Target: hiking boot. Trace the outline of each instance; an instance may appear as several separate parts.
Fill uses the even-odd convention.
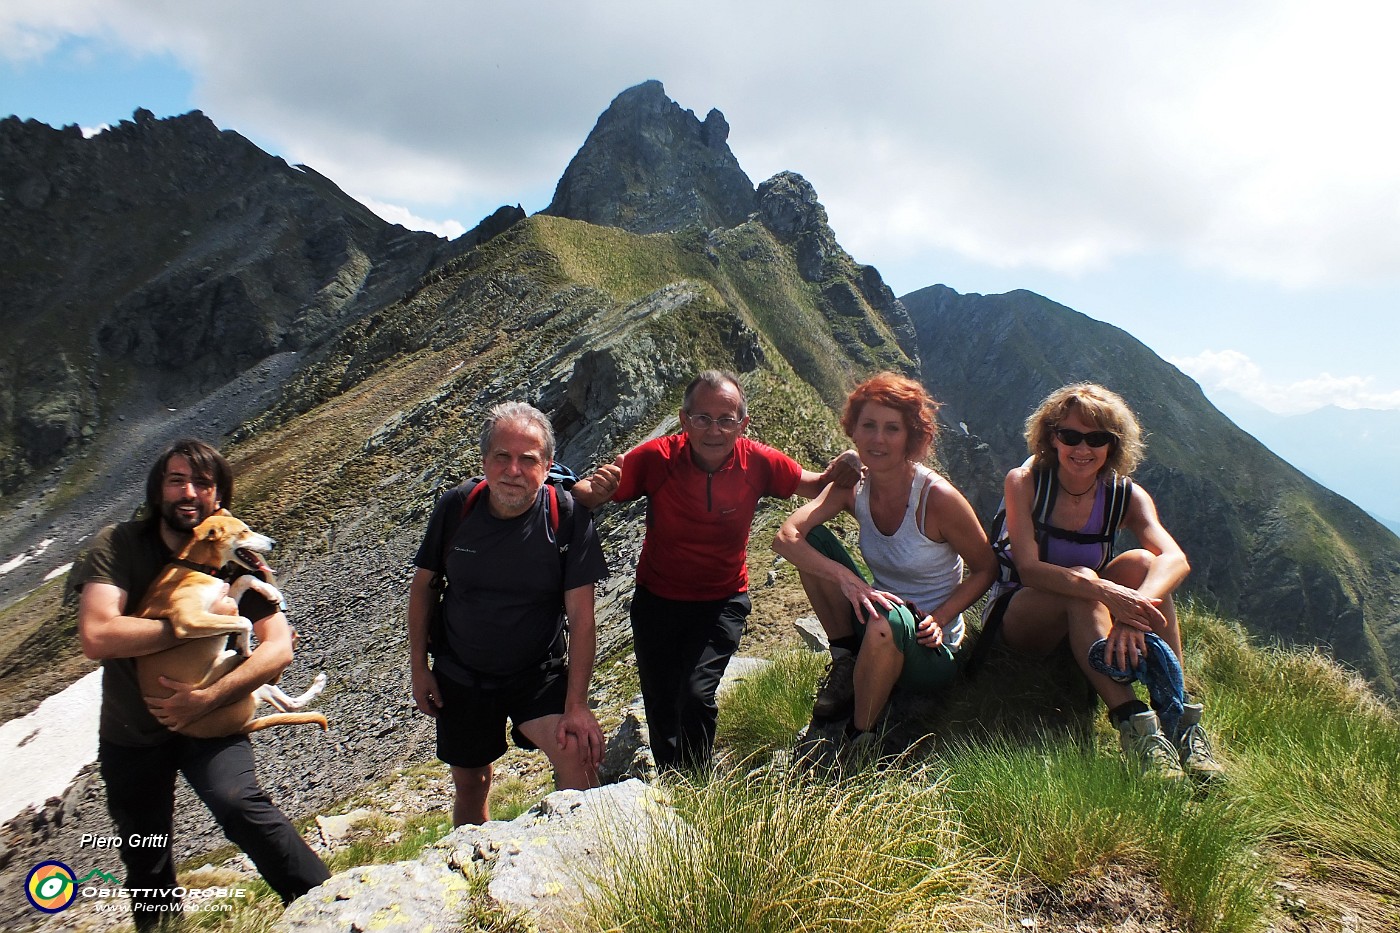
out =
[[[854,670],[857,656],[849,652],[841,651],[833,656],[817,689],[813,707],[814,719],[833,720],[847,716],[853,711],[854,689]]]
[[[1167,778],[1179,779],[1184,777],[1178,753],[1166,736],[1162,733],[1156,712],[1146,711],[1133,714],[1118,724],[1121,747],[1130,761],[1136,762],[1142,775],[1155,774]]]
[[[1203,708],[1200,703],[1187,703],[1180,721],[1181,730],[1176,743],[1180,764],[1185,773],[1198,781],[1207,782],[1223,776],[1225,769],[1214,757],[1210,740],[1200,724]]]
[[[831,773],[839,763],[840,753],[836,742],[826,734],[809,730],[807,734],[799,738],[793,753],[793,763],[797,770],[818,773]]]

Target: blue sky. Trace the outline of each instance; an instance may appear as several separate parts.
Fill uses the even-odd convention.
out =
[[[1400,331],[1400,131],[1391,117],[1400,68],[1390,46],[1400,15],[1382,4],[1269,2],[872,3],[856,15],[847,2],[713,2],[704,8],[660,3],[285,2],[277,5],[159,0],[0,0],[0,113],[92,128],[127,118],[138,105],[165,116],[196,108],[291,162],[311,165],[390,220],[454,236],[507,202],[538,211],[600,112],[625,87],[656,77],[685,109],[725,112],[732,148],[755,183],[788,168],[812,180],[841,242],[858,260],[877,266],[898,294],[936,283],[980,294],[1026,288],[1125,329],[1196,378],[1226,411],[1235,396],[1286,414],[1324,406],[1400,408],[1400,367],[1393,362]]]

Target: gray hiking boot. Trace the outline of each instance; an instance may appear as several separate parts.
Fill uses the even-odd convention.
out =
[[[1161,730],[1156,712],[1146,711],[1134,714],[1118,724],[1121,746],[1128,759],[1138,765],[1141,775],[1154,774],[1165,778],[1180,779],[1185,776],[1176,750]]]
[[[817,689],[813,707],[813,718],[829,720],[846,717],[853,710],[855,655],[837,648]]]
[[[1176,743],[1180,764],[1185,773],[1198,781],[1207,782],[1223,776],[1225,769],[1215,758],[1209,738],[1200,723],[1204,706],[1198,703],[1187,703],[1180,721],[1181,731]]]

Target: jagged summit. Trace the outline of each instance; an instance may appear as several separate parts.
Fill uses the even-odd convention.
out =
[[[559,181],[552,202],[542,213],[645,234],[672,231],[695,226],[706,229],[737,226],[755,210],[755,189],[727,145],[729,126],[720,110],[712,109],[703,121],[668,98],[660,81],[650,80],[621,92],[604,112]]]

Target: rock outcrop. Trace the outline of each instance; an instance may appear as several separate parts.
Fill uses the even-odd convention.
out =
[[[758,218],[783,243],[792,249],[799,272],[806,281],[822,285],[821,299],[828,316],[834,322],[843,318],[856,325],[857,340],[868,347],[877,345],[884,340],[865,318],[869,315],[885,321],[904,353],[917,363],[918,349],[914,327],[906,311],[874,267],[857,263],[840,245],[829,223],[827,213],[810,183],[797,172],[781,172],[758,187]],[[834,330],[840,335],[843,328],[836,326]]]
[[[705,229],[737,226],[755,209],[754,187],[727,145],[729,126],[720,110],[711,110],[703,122],[668,98],[660,81],[651,80],[622,92],[613,100],[565,171],[545,213],[644,234],[675,231],[689,227]]]
[[[327,930],[442,931],[461,929],[462,918],[476,896],[484,909],[525,914],[539,930],[574,929],[569,922],[607,874],[613,854],[643,848],[654,833],[674,824],[659,794],[641,781],[632,780],[587,791],[560,791],[551,794],[516,820],[460,827],[426,850],[417,860],[352,869],[338,874],[291,905],[275,928],[286,933],[320,933]]]

